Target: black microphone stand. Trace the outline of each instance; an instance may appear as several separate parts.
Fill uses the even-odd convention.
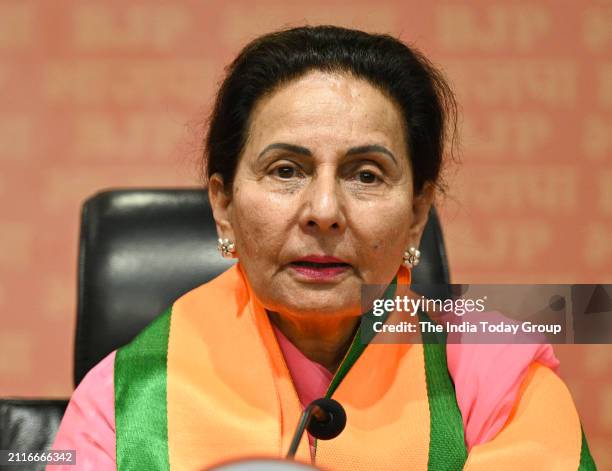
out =
[[[315,438],[327,440],[334,438],[340,434],[346,425],[346,414],[342,406],[335,400],[328,398],[320,398],[310,403],[303,412],[290,445],[286,458],[293,459],[297,450],[302,436],[306,428]]]

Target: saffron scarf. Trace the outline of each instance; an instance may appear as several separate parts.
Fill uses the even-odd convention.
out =
[[[250,456],[285,456],[302,409],[264,307],[254,296],[239,263],[214,280],[187,293],[129,344],[118,350],[115,360],[115,408],[118,471],[147,469],[198,470],[229,459]],[[363,345],[356,335],[327,392],[345,407],[349,420],[343,433],[333,441],[316,443],[316,466],[335,470],[410,469],[447,470],[461,469],[467,458],[461,417],[447,368],[444,343],[426,343],[422,345]],[[299,461],[310,462],[308,442],[304,435],[296,456]],[[401,268],[396,282],[407,286],[410,282],[410,272]]]

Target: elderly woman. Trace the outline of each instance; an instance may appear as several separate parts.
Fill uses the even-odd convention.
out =
[[[455,110],[452,94],[439,73],[422,55],[392,37],[327,26],[297,28],[262,36],[245,47],[230,67],[216,99],[206,143],[208,187],[223,256],[238,258],[238,263],[217,278],[185,294],[129,344],[108,356],[90,372],[72,396],[53,448],[77,450],[77,468],[101,470],[200,469],[240,456],[285,456],[303,408],[314,399],[326,396],[338,400],[346,410],[347,426],[335,440],[319,441],[304,435],[295,458],[331,470],[594,469],[572,399],[554,370],[558,366],[549,345],[501,346],[451,345],[435,351],[422,344],[361,344],[358,334],[361,314],[360,291],[363,284],[408,286],[411,268],[418,262],[418,247],[440,177],[447,128],[453,129]]]

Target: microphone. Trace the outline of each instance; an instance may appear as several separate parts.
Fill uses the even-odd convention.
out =
[[[305,429],[314,437],[318,439],[327,440],[332,439],[339,435],[344,429],[346,424],[346,414],[344,408],[336,400],[329,398],[320,398],[313,401],[307,406],[302,415],[297,427],[288,452],[285,458],[289,459],[294,457]]]

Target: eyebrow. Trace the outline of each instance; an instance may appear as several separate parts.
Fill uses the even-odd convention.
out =
[[[389,156],[396,164],[398,163],[393,153],[383,146],[379,145],[365,145],[352,148],[347,151],[346,155],[354,155],[370,153],[374,153],[376,152],[385,154]]]
[[[345,155],[356,155],[376,152],[384,154],[388,156],[397,164],[397,160],[393,153],[383,146],[374,144],[370,145],[366,145],[350,148]],[[272,143],[264,148],[260,153],[257,158],[259,158],[269,151],[275,149],[282,149],[297,154],[308,156],[312,156],[311,152],[308,148],[301,146],[285,143]]]
[[[310,150],[305,147],[300,146],[286,143],[272,143],[264,148],[260,153],[257,158],[259,158],[269,151],[275,149],[280,149],[288,151],[297,154],[308,156],[312,156]]]

